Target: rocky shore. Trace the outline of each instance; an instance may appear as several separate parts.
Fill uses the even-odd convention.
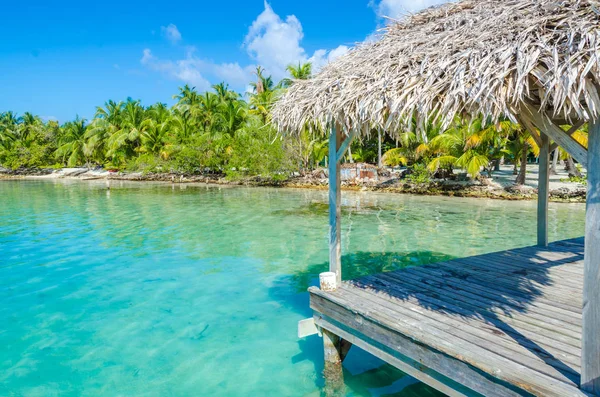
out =
[[[236,180],[231,180],[222,175],[216,174],[152,173],[128,172],[113,172],[102,169],[74,168],[52,169],[32,169],[10,170],[0,167],[0,179],[54,179],[107,180],[144,181],[179,183],[199,183],[224,185],[264,186],[297,188],[328,189],[328,179],[322,169],[303,176],[297,175],[284,180],[270,178],[252,177]],[[440,179],[420,184],[412,183],[396,175],[391,175],[386,177],[355,179],[342,181],[343,190],[351,190],[426,195],[439,195],[461,197],[474,197],[511,200],[532,200],[537,198],[537,188],[531,184],[516,186],[499,177],[462,181]],[[550,197],[552,201],[565,202],[585,202],[586,186],[580,183],[551,181]]]

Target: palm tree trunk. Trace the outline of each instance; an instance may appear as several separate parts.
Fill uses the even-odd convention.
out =
[[[351,149],[351,145],[349,145],[348,148],[348,155],[349,161],[350,163],[354,163],[354,161],[352,155]]]
[[[520,164],[520,169],[519,173],[515,182],[518,185],[524,185],[526,181],[527,164],[527,160],[529,149],[529,145],[525,142],[524,146],[522,150]]]
[[[553,154],[552,165],[551,164],[550,174],[552,175],[556,175],[557,173],[557,169],[559,153],[559,149],[558,147],[554,150]]]
[[[502,159],[500,158],[495,160],[494,161],[494,166],[493,170],[496,171],[500,171],[500,166]]]
[[[566,165],[566,170],[568,171],[569,177],[581,177],[582,175],[575,165],[572,156],[568,155]]]

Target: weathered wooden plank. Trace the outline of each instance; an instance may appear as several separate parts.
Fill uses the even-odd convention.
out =
[[[494,280],[493,274],[489,276],[478,276],[470,275],[466,276],[459,274],[460,278],[473,287],[473,289],[492,289],[500,294],[511,298],[518,302],[519,300],[523,301],[531,300],[530,286],[524,287],[520,290],[511,289],[510,280],[504,281]],[[574,319],[581,312],[580,307],[573,306],[569,301],[569,299],[560,294],[556,294],[548,292],[544,292],[536,297],[535,304],[554,305],[557,309],[561,309],[562,313],[569,312]]]
[[[445,387],[456,395],[469,395],[474,390],[486,396],[495,386],[457,391],[466,381],[471,386],[477,385],[481,378],[472,378],[474,372],[493,385],[498,382],[512,393],[517,392],[514,385],[519,385],[521,391],[543,396],[586,395],[576,387],[583,381],[579,374],[585,361],[581,353],[581,295],[583,278],[582,237],[550,244],[546,247],[528,247],[396,271],[362,278],[354,282],[344,283],[333,293],[311,289],[311,308],[327,316],[318,318],[335,328],[330,331],[371,352],[421,380],[428,378],[431,385],[441,390]],[[438,372],[433,368],[440,363],[440,355],[468,366],[463,374],[455,371]],[[388,342],[401,338],[403,343],[381,344],[382,334],[389,336]],[[405,352],[421,354],[416,359]],[[505,389],[497,395],[507,395]],[[371,338],[362,331],[370,332]]]
[[[554,124],[550,118],[545,114],[541,114],[535,106],[524,103],[523,106],[523,112],[519,115],[523,119],[527,119],[551,138],[574,158],[585,168],[587,168],[588,158],[588,151],[558,126]]]
[[[579,293],[581,290],[581,275],[562,274],[556,270],[549,269],[546,273],[541,272],[537,272],[528,266],[520,268],[513,257],[512,259],[506,259],[506,264],[507,272],[498,272],[493,268],[498,263],[496,258],[483,258],[473,257],[458,261],[469,271],[473,271],[467,267],[480,267],[479,271],[488,273],[500,279],[505,279],[511,282],[526,282],[539,291],[546,290],[550,293]],[[508,264],[509,260],[512,263]]]
[[[580,366],[580,346],[574,346],[568,343],[564,343],[561,339],[544,333],[538,333],[536,328],[532,327],[527,328],[500,323],[494,319],[479,315],[474,316],[472,311],[456,306],[454,302],[448,302],[454,306],[440,306],[435,299],[425,302],[412,295],[417,291],[403,283],[399,284],[396,280],[383,278],[378,276],[372,276],[377,279],[377,282],[387,284],[384,290],[367,289],[349,284],[344,284],[343,289],[361,289],[368,293],[374,293],[381,299],[385,299],[390,302],[391,307],[400,310],[404,307],[440,322],[448,322],[460,327],[457,323],[461,322],[493,338],[502,338],[535,349],[537,345],[557,351],[560,356],[576,367]],[[383,294],[387,289],[406,296],[400,304],[396,299],[388,299]]]
[[[584,279],[583,294],[583,320],[582,343],[582,378],[581,383],[582,389],[600,396],[600,265],[600,119],[590,123],[588,142],[589,151],[588,178],[585,238]]]
[[[497,273],[489,270],[485,261],[475,258],[466,258],[459,261],[451,261],[436,264],[435,268],[441,268],[453,272],[460,272],[460,277],[471,283],[475,283],[485,287],[494,288],[500,291],[503,291],[509,294],[516,293],[514,286],[515,280],[501,276]],[[551,288],[544,291],[544,295],[538,298],[539,300],[576,313],[581,313],[581,301],[574,301],[579,298],[573,294],[568,295],[560,291],[555,291]],[[538,288],[534,284],[532,287]]]
[[[365,307],[382,307],[393,318],[410,318],[422,324],[457,338],[515,362],[557,379],[577,385],[579,381],[578,365],[573,364],[569,360],[579,361],[579,358],[566,354],[559,355],[554,349],[546,350],[522,337],[517,341],[528,344],[528,349],[515,340],[486,330],[483,322],[479,321],[462,322],[454,319],[448,313],[440,314],[428,309],[413,309],[411,304],[406,301],[399,303],[387,299],[374,291],[350,286],[345,286],[340,294],[350,301],[357,300]],[[397,287],[394,283],[392,288]]]
[[[423,267],[419,268],[408,269],[403,272],[395,272],[399,280],[404,280],[405,276],[411,274],[417,277],[426,278],[427,282],[436,283],[436,286],[442,285],[446,288],[453,290],[463,290],[480,297],[480,299],[489,302],[494,302],[500,304],[504,307],[516,310],[525,310],[537,313],[543,316],[552,316],[567,322],[581,326],[581,315],[573,312],[562,309],[538,300],[538,296],[527,295],[527,291],[520,290],[516,288],[507,292],[496,290],[493,285],[484,286],[464,280],[448,272],[445,273],[434,267]]]
[[[449,261],[457,266],[463,266],[465,272],[472,272],[476,273],[483,272],[487,274],[492,274],[503,279],[510,279],[515,282],[516,279],[527,280],[531,280],[539,283],[542,288],[553,283],[552,286],[559,290],[569,290],[573,292],[580,291],[582,284],[582,276],[576,273],[566,272],[559,267],[542,263],[537,263],[537,268],[532,268],[532,263],[517,255],[508,255],[506,256],[483,256],[466,258]]]
[[[527,263],[520,257],[516,255],[498,257],[486,256],[472,257],[454,260],[447,262],[454,265],[457,270],[462,269],[464,273],[486,274],[490,274],[500,278],[509,280],[512,282],[520,280],[530,280],[540,284],[540,289],[551,285],[560,290],[566,290],[577,291],[581,290],[582,275],[574,273],[565,272],[557,266],[552,266],[542,263],[538,263],[539,268],[531,268],[532,263]]]
[[[547,268],[554,268],[562,272],[582,274],[583,266],[573,265],[583,258],[583,249],[580,250],[576,248],[553,243],[548,247],[527,247],[511,250],[472,256],[474,258],[488,258],[493,260],[499,264],[499,270],[506,269],[506,266],[510,266],[511,262],[505,259],[515,257],[515,259],[522,259],[517,262],[521,267],[528,267],[535,271],[541,270],[543,271]],[[545,267],[539,265],[544,263]]]
[[[571,127],[566,133],[567,135],[572,136],[581,126],[585,124],[585,122],[583,121],[579,121],[574,124]],[[559,145],[557,143],[553,143],[550,147],[550,153],[552,153],[555,149],[559,147]]]
[[[538,186],[538,203],[537,226],[537,238],[538,246],[548,247],[548,213],[549,191],[549,178],[550,156],[550,142],[548,137],[543,131],[540,135],[539,171]]]
[[[437,283],[434,285],[423,282],[423,278],[406,275],[401,276],[396,273],[380,274],[379,277],[392,277],[400,282],[409,283],[422,291],[427,291],[438,294],[439,296],[443,295],[444,300],[451,300],[462,307],[471,311],[472,315],[481,315],[493,319],[504,321],[509,319],[516,320],[527,323],[540,328],[540,332],[548,333],[557,333],[575,338],[578,338],[580,334],[580,327],[555,318],[546,317],[537,313],[513,311],[506,313],[500,305],[494,305],[493,301],[489,300],[481,299],[476,295],[462,290],[453,290]]]
[[[475,395],[475,394],[463,386],[436,372],[406,357],[399,358],[396,350],[362,335],[356,336],[357,331],[349,328],[341,324],[337,323],[321,314],[315,313],[315,321],[319,326],[332,332],[364,350],[399,369],[405,373],[434,388],[452,397],[463,397]]]
[[[486,294],[503,299],[509,299],[521,305],[523,302],[527,302],[529,307],[535,310],[538,308],[547,309],[568,317],[573,321],[581,322],[581,315],[580,311],[574,311],[570,308],[566,309],[557,304],[554,300],[547,299],[545,294],[537,297],[533,301],[527,290],[520,290],[513,288],[501,286],[495,283],[489,281],[473,280],[470,276],[466,276],[459,270],[449,270],[443,267],[424,266],[420,269],[426,274],[431,274],[438,279],[452,283],[461,281],[461,289],[466,285],[468,290],[482,294]]]
[[[481,320],[494,326],[506,332],[511,332],[515,330],[525,330],[531,333],[531,335],[538,335],[551,338],[574,348],[580,349],[580,342],[579,337],[570,336],[559,333],[549,332],[545,330],[541,330],[538,326],[514,318],[510,316],[502,318],[502,321],[498,321],[498,317],[494,314],[488,313],[479,313]],[[466,318],[473,318],[473,308],[463,307],[460,302],[450,299],[444,300],[439,296],[434,296],[422,291],[407,283],[403,283],[401,288],[411,290],[413,296],[422,305],[426,307],[430,306],[452,313],[456,313]],[[542,341],[541,337],[535,340]],[[388,275],[377,275],[383,277]]]
[[[343,140],[338,149],[336,153],[336,158],[338,162],[342,161],[343,157],[347,151],[355,137],[358,130],[352,129],[346,138],[342,138]]]
[[[520,257],[512,255],[500,258],[496,257],[473,257],[455,261],[456,266],[462,263],[466,272],[483,272],[486,274],[492,274],[503,279],[514,281],[530,281],[536,285],[540,289],[549,289],[552,291],[569,291],[579,293],[582,289],[583,275],[561,271],[563,270],[559,268],[540,263],[538,269],[531,268],[531,265],[522,263]],[[499,264],[505,269],[503,270],[498,269]],[[504,259],[504,264],[498,263]]]
[[[557,241],[553,243],[552,242],[553,246],[559,246],[580,247],[584,247],[584,237],[577,237],[579,238],[575,238],[567,240],[563,240]]]
[[[533,270],[540,265],[542,265],[546,268],[550,269],[554,268],[559,272],[567,274],[579,275],[583,275],[583,252],[579,254],[572,252],[561,252],[557,250],[554,254],[538,251],[532,249],[530,250],[524,250],[512,253],[512,252],[501,255],[496,258],[499,259],[514,257],[516,259],[521,258],[520,263],[531,266]],[[525,262],[522,260],[528,258]]]
[[[564,255],[551,255],[546,252],[521,250],[522,251],[501,253],[495,256],[490,256],[486,257],[505,267],[518,265],[519,267],[526,268],[533,272],[538,271],[542,272],[551,271],[561,274],[579,276],[583,276],[583,265],[582,267],[583,254],[567,253]]]
[[[432,346],[420,343],[410,336],[400,333],[392,327],[388,327],[370,319],[345,306],[341,305],[315,293],[311,295],[311,308],[316,311],[315,322],[321,326],[331,329],[332,323],[340,328],[345,326],[348,333],[373,345],[385,346],[392,351],[405,362],[434,376],[431,370],[475,392],[492,397],[514,396],[523,395],[506,383],[495,379],[486,372],[476,371],[469,363],[450,356]],[[499,370],[489,365],[488,369],[492,372]],[[552,382],[563,383],[552,379]],[[338,329],[333,332],[342,333]],[[358,344],[355,339],[352,344]]]
[[[544,258],[548,260],[559,261],[568,259],[583,255],[583,248],[562,246],[557,244],[555,244],[550,247],[524,247],[516,250],[506,251],[512,253],[531,253],[537,257]]]
[[[520,387],[536,395],[582,395],[568,379],[563,382],[500,356],[494,355],[476,345],[466,342],[414,320],[402,317],[401,318],[391,317],[385,314],[386,308],[378,307],[373,311],[366,311],[358,308],[362,303],[358,301],[347,302],[339,298],[340,293],[327,293],[323,298],[330,303],[313,304],[318,300],[318,291],[312,291],[311,300],[311,307],[319,312],[336,319],[336,306],[347,311],[345,318],[339,318],[344,323],[352,322],[354,327],[358,328],[356,317],[362,317],[361,324],[372,323],[379,325],[380,329],[392,330],[403,335],[407,335],[422,345],[425,339],[425,345],[443,353],[467,363],[484,372],[508,383]],[[331,305],[332,301],[336,305]]]
[[[330,160],[329,169],[329,224],[330,228],[329,261],[329,270],[336,274],[337,284],[341,283],[342,276],[341,261],[341,183],[340,162],[336,161],[337,157],[337,152],[342,143],[343,133],[339,127],[332,126],[329,141],[329,156]]]
[[[583,250],[575,249],[553,244],[549,247],[526,247],[513,250],[499,252],[474,256],[477,257],[489,257],[495,259],[500,259],[512,257],[519,257],[524,260],[519,261],[524,265],[529,265],[534,270],[538,269],[541,262],[548,267],[553,267],[562,271],[583,274],[581,273],[582,267],[570,266],[575,262],[583,259]],[[507,262],[504,259],[499,262],[502,266],[511,264]]]

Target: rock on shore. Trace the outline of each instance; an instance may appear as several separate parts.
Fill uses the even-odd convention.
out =
[[[29,169],[11,170],[0,167],[0,178],[9,179],[59,179],[63,178],[85,180],[109,179],[114,180],[166,182],[177,183],[199,183],[229,185],[262,186],[269,186],[299,188],[327,189],[328,181],[326,175],[321,169],[304,176],[296,175],[286,180],[277,180],[258,176],[237,180],[230,180],[219,174],[152,173],[130,172],[113,172],[103,169],[73,168],[51,169]],[[420,184],[411,183],[397,176],[380,177],[376,180],[367,178],[342,181],[342,189],[351,190],[428,195],[440,195],[462,197],[475,197],[514,200],[537,199],[537,189],[529,185],[519,186],[499,182],[493,179],[484,179],[463,181],[449,180],[434,180],[430,183]],[[555,201],[576,202],[585,202],[586,189],[584,185],[572,183],[561,183],[550,191],[551,200]]]

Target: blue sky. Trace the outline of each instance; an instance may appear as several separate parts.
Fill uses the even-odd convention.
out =
[[[0,111],[12,110],[21,113],[30,111],[43,117],[66,121],[78,115],[88,118],[92,117],[96,107],[109,99],[123,100],[129,97],[140,99],[146,105],[161,101],[170,104],[178,86],[188,83],[202,90],[223,80],[240,92],[244,92],[256,65],[261,64],[277,79],[283,77],[286,64],[310,60],[317,67],[342,54],[352,45],[370,36],[383,22],[383,15],[396,17],[445,0],[306,0],[299,2],[284,0],[246,0],[177,2],[125,1],[106,0],[102,2],[35,1],[9,2],[3,5],[3,22],[0,26],[0,88]]]

